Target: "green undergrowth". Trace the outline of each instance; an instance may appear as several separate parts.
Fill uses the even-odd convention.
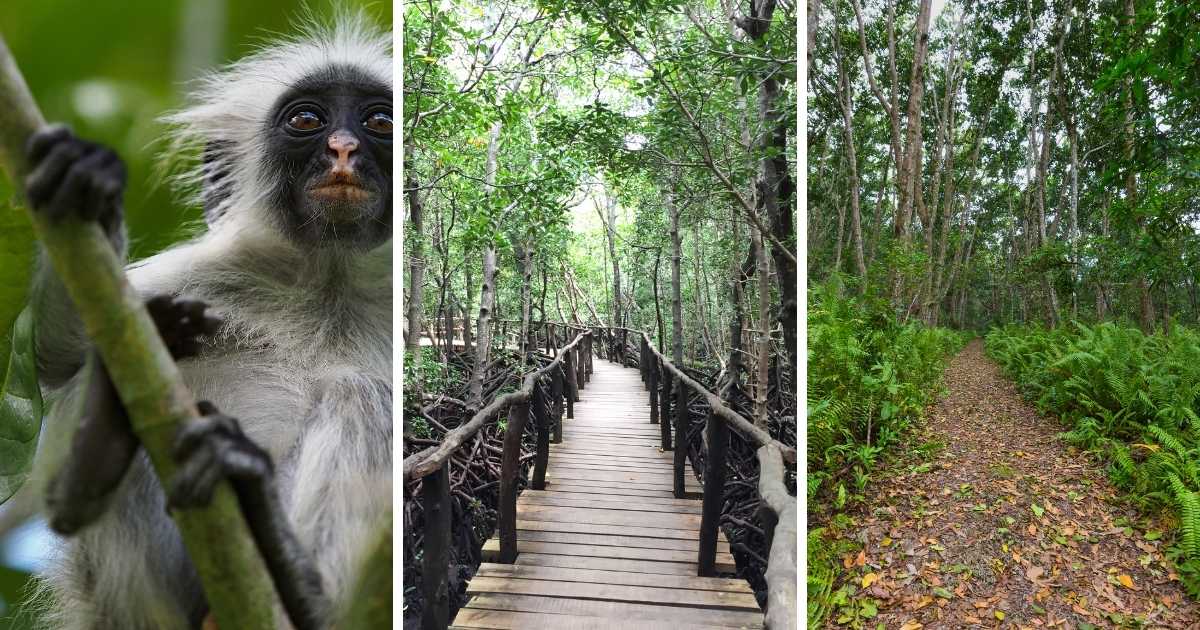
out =
[[[836,512],[859,500],[879,457],[896,444],[938,394],[947,359],[965,343],[965,335],[946,329],[927,327],[919,323],[899,324],[886,300],[872,297],[848,297],[839,295],[836,285],[827,284],[811,288],[808,295],[807,414],[807,496],[810,514]],[[828,614],[838,554],[832,551],[833,542],[820,530],[809,531],[808,546],[809,625],[817,625]]]
[[[1169,333],[1143,334],[1139,329],[1109,322],[1092,326],[1074,323],[1053,330],[1013,325],[991,330],[986,338],[986,349],[1042,412],[1059,416],[1069,429],[1060,436],[1072,444],[1097,454],[1106,464],[1111,479],[1145,512],[1166,514],[1176,525],[1168,555],[1176,564],[1184,586],[1193,598],[1200,598],[1200,415],[1200,332],[1177,326]]]

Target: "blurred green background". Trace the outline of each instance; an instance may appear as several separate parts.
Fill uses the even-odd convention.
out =
[[[125,160],[130,173],[125,205],[133,259],[148,256],[181,239],[201,218],[200,208],[183,206],[168,185],[158,181],[162,126],[155,121],[165,112],[182,105],[185,82],[221,64],[239,58],[275,33],[287,33],[306,7],[317,15],[328,15],[336,2],[317,0],[127,0],[99,3],[89,0],[4,0],[0,5],[0,29],[47,120],[67,123],[81,136],[111,145]],[[25,521],[18,512],[29,510],[14,503],[0,507],[0,629],[28,627],[28,614],[20,614],[19,602],[29,576],[52,543],[38,523]],[[23,302],[34,250],[21,210],[14,208],[13,184],[0,172],[0,374],[8,357],[7,335],[13,318]],[[364,10],[381,25],[392,25],[393,8],[390,0],[336,0],[337,6]]]

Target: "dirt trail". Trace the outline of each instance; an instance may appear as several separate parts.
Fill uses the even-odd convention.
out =
[[[878,616],[859,619],[863,627],[892,629],[988,627],[1085,629],[1092,627],[1200,628],[1200,607],[1188,598],[1166,564],[1160,527],[1140,517],[1136,510],[1121,503],[1120,494],[1106,479],[1102,466],[1055,437],[1062,427],[1055,419],[1040,416],[987,357],[978,338],[951,361],[944,380],[949,393],[931,408],[927,422],[897,451],[906,453],[872,474],[865,501],[854,517],[855,526],[846,535],[863,544],[863,554],[844,558],[838,585],[851,581],[860,588],[856,597],[870,597],[878,602]],[[836,627],[836,612],[828,625]]]

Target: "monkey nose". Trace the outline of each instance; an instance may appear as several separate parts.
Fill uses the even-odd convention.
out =
[[[349,173],[353,171],[351,164],[351,154],[359,148],[359,141],[353,133],[345,130],[339,130],[332,133],[328,138],[328,149],[336,157],[335,162],[331,170],[336,173],[341,172]]]

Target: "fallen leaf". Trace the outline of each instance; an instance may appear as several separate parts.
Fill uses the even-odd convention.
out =
[[[865,549],[861,550],[854,561],[855,565],[860,567],[865,565],[866,560]]]
[[[997,610],[994,612],[994,616],[999,620],[1003,621],[1005,618],[1005,614],[1003,611]]]
[[[1045,512],[1044,508],[1040,507],[1035,503],[1031,504],[1031,508],[1036,517],[1041,518]]]
[[[1127,588],[1132,589],[1134,588],[1134,584],[1132,579],[1129,575],[1125,574],[1118,575],[1118,580],[1121,584]]]
[[[1028,580],[1032,582],[1036,582],[1039,578],[1043,576],[1045,572],[1043,568],[1036,566],[1031,565],[1026,571],[1025,574]]]
[[[914,620],[909,620],[904,623],[899,630],[920,630],[924,625]]]
[[[879,579],[878,574],[871,572],[866,574],[862,577],[861,584],[864,589],[868,587]]]

